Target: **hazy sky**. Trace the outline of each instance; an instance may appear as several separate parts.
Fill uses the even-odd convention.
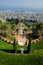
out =
[[[43,0],[0,0],[0,8],[13,8],[11,7],[15,8],[17,7],[20,8],[18,7],[25,8],[43,8]]]

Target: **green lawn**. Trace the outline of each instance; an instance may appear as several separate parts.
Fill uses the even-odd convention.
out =
[[[24,48],[24,50],[27,50],[27,45],[21,46],[17,45],[17,50],[21,50],[19,49]]]
[[[13,48],[13,44],[12,44],[5,42],[1,39],[0,40],[0,49],[5,49],[12,50]],[[19,49],[23,48],[26,50],[27,50],[27,46],[26,45],[22,46],[17,45],[16,49],[17,47],[17,50],[21,50]]]
[[[13,47],[10,43],[4,42],[1,38],[0,41],[0,49],[12,49]]]
[[[31,44],[31,49],[33,51],[28,54],[24,54],[16,53],[8,53],[2,50],[0,50],[0,65],[43,65],[43,40],[40,40],[42,41],[35,43],[37,44]],[[4,41],[0,39],[0,49],[7,49],[12,50],[13,48],[12,44],[10,44],[6,42],[4,42]],[[26,45],[24,46],[17,46],[17,50],[20,50],[20,48],[24,48],[26,51],[27,47]]]
[[[36,55],[35,53],[33,54],[34,53],[26,54],[21,55],[23,54],[14,54],[6,53],[2,51],[0,51],[0,65],[43,65],[43,52],[42,54],[43,50],[39,50],[41,51],[37,51]],[[41,53],[40,54],[40,52],[41,52]]]
[[[39,42],[31,44],[31,50],[34,50],[43,49],[43,40],[40,40]]]
[[[43,49],[43,40],[39,40],[41,41],[31,44],[31,50],[33,53],[34,50]],[[17,48],[17,50],[20,50],[20,48],[25,48],[23,49],[27,50],[27,45],[21,46],[18,45]]]
[[[12,50],[13,49],[13,45],[9,43],[5,42],[1,39],[0,40],[0,49],[8,49]],[[43,40],[40,41],[36,43],[32,44],[31,45],[31,50],[33,51],[34,50],[43,49]],[[17,45],[17,50],[21,50],[19,49],[24,48],[24,50],[27,50],[27,45],[21,46]]]

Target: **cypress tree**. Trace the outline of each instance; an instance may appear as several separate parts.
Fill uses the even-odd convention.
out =
[[[29,53],[31,48],[30,49],[31,45],[31,38],[29,38],[29,40],[27,48],[27,53]]]
[[[16,51],[16,39],[14,37],[13,49],[14,54]]]

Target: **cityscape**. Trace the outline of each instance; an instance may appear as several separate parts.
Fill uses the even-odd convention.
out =
[[[43,22],[43,12],[34,12],[22,11],[17,11],[7,10],[4,10],[0,11],[0,19],[4,21],[5,22],[6,22],[6,18],[15,18],[13,19],[18,18],[19,20],[26,19],[28,20],[31,19],[37,20]]]

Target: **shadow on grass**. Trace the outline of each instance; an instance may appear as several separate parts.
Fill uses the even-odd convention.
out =
[[[14,50],[4,49],[0,49],[2,51],[9,53],[14,53]]]
[[[16,50],[18,51],[14,52],[14,50],[4,49],[0,49],[0,50],[8,53],[21,53],[21,50]],[[27,51],[22,52],[26,54],[27,54]]]

